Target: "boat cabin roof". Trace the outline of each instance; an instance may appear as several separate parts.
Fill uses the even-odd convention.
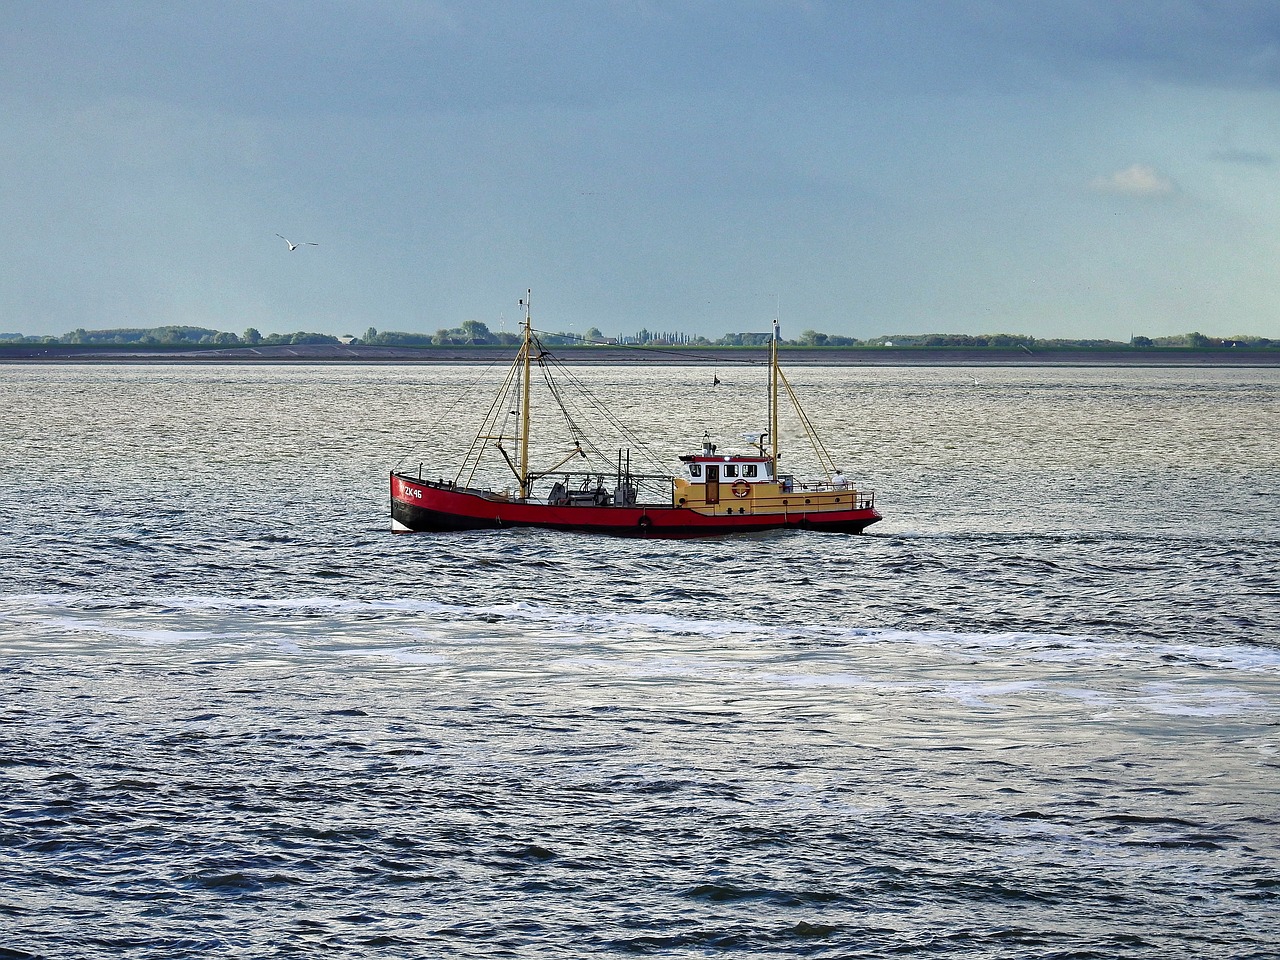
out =
[[[695,454],[693,455],[683,455],[679,458],[682,462],[691,463],[751,463],[764,464],[772,462],[770,457],[755,455],[743,455]]]

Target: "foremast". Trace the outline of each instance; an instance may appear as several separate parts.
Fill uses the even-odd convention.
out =
[[[531,419],[531,357],[533,342],[530,305],[531,289],[527,289],[526,297],[519,301],[524,310],[522,357],[521,411],[520,446],[517,477],[519,489],[519,498],[524,501],[530,495],[529,439]]]

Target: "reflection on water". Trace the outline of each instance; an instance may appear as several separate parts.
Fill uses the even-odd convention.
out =
[[[0,678],[0,849],[2,956],[386,955],[418,957],[652,955],[1264,956],[1277,941],[1280,674],[1279,371],[796,367],[788,374],[845,472],[877,489],[886,519],[865,537],[784,533],[695,542],[625,541],[527,531],[435,537],[389,534],[386,473],[396,462],[453,463],[488,397],[473,367],[0,367],[0,521]],[[698,447],[705,430],[728,448],[761,425],[764,371],[719,367],[719,388],[694,367],[577,368],[618,415],[639,413],[645,443],[672,456]],[[784,434],[792,470],[807,470],[803,442]]]

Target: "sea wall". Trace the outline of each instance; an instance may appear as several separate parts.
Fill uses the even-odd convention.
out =
[[[784,347],[785,363],[837,366],[982,365],[1009,366],[1280,366],[1280,350],[1228,348],[1205,349],[1169,348],[1139,349],[1063,349],[1038,351],[986,348],[824,348]],[[510,347],[441,347],[425,348],[321,344],[213,349],[134,350],[117,348],[87,348],[63,345],[20,345],[0,347],[0,363],[181,363],[204,364],[235,363],[413,363],[426,364],[491,363],[513,356]],[[765,360],[764,348],[669,348],[561,347],[551,350],[560,361],[575,364],[639,364],[702,365],[712,362],[747,362]]]

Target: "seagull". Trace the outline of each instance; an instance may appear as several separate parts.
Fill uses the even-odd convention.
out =
[[[288,239],[277,233],[276,236],[285,241],[288,246],[290,251],[296,250],[299,246],[306,245],[319,245],[318,243],[310,242],[294,243],[288,240]]]

